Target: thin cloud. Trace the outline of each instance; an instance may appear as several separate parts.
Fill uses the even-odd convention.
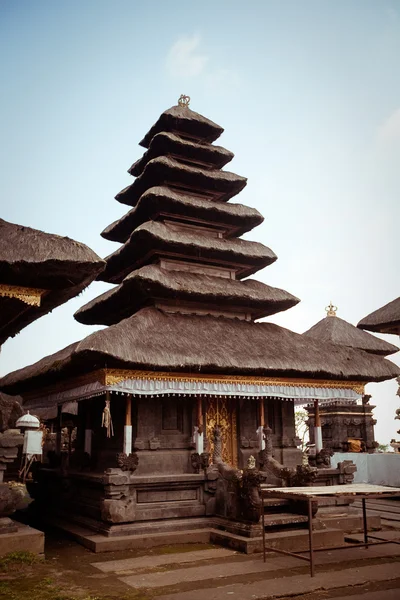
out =
[[[166,60],[166,67],[168,74],[174,77],[183,77],[181,76],[194,77],[203,73],[207,64],[209,57],[199,51],[201,39],[199,35],[195,34],[191,36],[182,36],[173,44],[168,53]]]
[[[385,120],[378,130],[378,139],[381,144],[389,144],[400,141],[400,106]]]

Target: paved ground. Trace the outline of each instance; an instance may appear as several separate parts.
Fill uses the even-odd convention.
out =
[[[78,598],[85,600],[224,600],[231,597],[238,600],[263,600],[275,598],[286,600],[400,600],[400,546],[392,543],[372,547],[320,552],[316,553],[316,577],[310,578],[308,563],[295,558],[270,553],[265,564],[261,555],[243,555],[227,549],[204,545],[172,546],[147,550],[94,554],[72,541],[50,533],[47,537],[46,562],[24,573],[26,588],[16,588],[22,574],[17,573],[0,585],[0,600],[55,600],[68,600]],[[374,505],[373,510],[382,510],[386,516],[385,531],[375,534],[391,541],[400,539],[400,521],[396,518],[400,513],[400,502],[380,507]],[[49,582],[62,592],[52,593]],[[353,535],[354,541],[360,539],[360,535]]]

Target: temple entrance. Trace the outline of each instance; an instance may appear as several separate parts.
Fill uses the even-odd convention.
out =
[[[237,430],[236,399],[227,397],[223,398],[210,397],[206,399],[206,435],[208,442],[208,450],[212,458],[214,448],[213,435],[214,426],[219,425],[222,435],[222,457],[223,461],[232,466],[237,467],[238,461]]]

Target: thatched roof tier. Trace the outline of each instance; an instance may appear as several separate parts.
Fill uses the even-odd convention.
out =
[[[384,333],[395,334],[400,335],[400,297],[399,297],[373,312],[365,317],[358,323],[357,328],[364,329],[370,331]]]
[[[104,268],[105,262],[86,246],[69,238],[47,233],[27,227],[0,220],[0,344],[32,322],[80,293],[97,275]],[[40,301],[37,305],[26,303],[19,298],[30,293],[28,287],[37,291]],[[12,294],[7,287],[15,287],[16,293],[20,287],[23,294]]]
[[[287,292],[250,279],[242,281],[233,280],[208,275],[163,269],[158,265],[148,265],[129,274],[120,285],[96,298],[75,312],[75,318],[80,322],[86,324],[95,324],[112,325],[130,316],[146,305],[154,303],[155,299],[173,302],[178,306],[188,302],[203,302],[207,306],[226,310],[232,310],[250,313],[255,318],[271,315],[295,306],[300,300]]]
[[[327,316],[308,330],[302,335],[324,342],[328,342],[345,346],[364,350],[371,353],[385,356],[395,353],[399,350],[396,346],[360,330],[344,320],[336,316]]]
[[[81,341],[32,365],[9,374],[0,380],[0,389],[10,393],[34,392],[37,388],[57,382],[59,386],[66,378],[105,367],[200,373],[214,373],[305,378],[320,380],[376,382],[397,377],[400,373],[399,367],[387,360],[369,353],[337,345],[321,343],[268,322],[251,322],[220,317],[168,314],[154,308],[146,308],[115,325],[93,333]]]
[[[175,134],[166,132],[161,132],[153,137],[150,143],[149,148],[142,158],[138,160],[132,165],[128,171],[132,176],[140,176],[148,162],[153,159],[162,156],[169,156],[196,166],[218,169],[221,168],[233,159],[234,154],[222,147],[199,143],[187,140]]]
[[[277,258],[272,250],[260,243],[235,238],[231,239],[218,238],[191,231],[176,230],[172,226],[153,221],[145,223],[134,230],[128,241],[114,253],[105,258],[107,265],[104,271],[99,275],[98,279],[112,283],[121,283],[128,273],[144,265],[153,262],[160,256],[183,259],[235,269],[240,278],[247,276],[274,262]]]
[[[0,283],[36,288],[51,289],[69,287],[79,284],[83,280],[90,276],[94,277],[104,266],[104,262],[87,246],[70,238],[46,233],[32,228],[11,223],[0,218]]]
[[[230,172],[189,166],[175,159],[167,157],[158,157],[149,161],[140,176],[129,186],[125,188],[115,196],[115,199],[124,204],[135,206],[143,193],[151,187],[165,185],[182,191],[191,193],[213,200],[227,201],[238,193],[245,187],[247,179]]]
[[[230,236],[239,236],[262,223],[263,217],[256,209],[237,203],[222,203],[217,201],[207,200],[174,191],[164,186],[149,188],[140,198],[136,207],[132,209],[124,216],[107,227],[101,235],[106,239],[123,243],[127,241],[133,230],[148,220],[156,220],[164,218],[172,218],[181,222],[203,225],[213,224],[221,230],[228,231]]]
[[[160,132],[171,132],[190,139],[210,143],[216,140],[223,132],[223,128],[205,117],[191,110],[189,107],[177,105],[163,112],[157,121],[148,132],[140,143],[142,147],[148,148],[153,137]]]

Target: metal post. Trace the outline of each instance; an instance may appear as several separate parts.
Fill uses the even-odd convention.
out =
[[[364,540],[365,546],[368,550],[368,533],[367,522],[366,503],[366,499],[362,497],[362,504],[363,520]]]
[[[314,577],[314,567],[313,544],[313,526],[312,503],[312,498],[308,498],[308,516],[309,538],[309,549],[310,569],[310,573],[311,577]]]
[[[262,524],[262,529],[263,549],[263,561],[265,564],[266,560],[266,556],[265,539],[265,517],[264,502],[264,498],[262,492],[261,493],[261,504]]]

